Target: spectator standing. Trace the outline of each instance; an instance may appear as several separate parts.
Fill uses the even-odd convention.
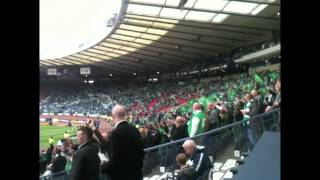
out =
[[[143,160],[144,153],[140,135],[138,130],[127,122],[125,119],[126,115],[126,111],[124,107],[120,105],[116,105],[112,111],[113,123],[115,124],[114,129],[110,137],[110,150],[111,148],[110,161],[101,165],[101,171],[109,176],[111,180],[142,180],[143,176],[142,172]]]
[[[73,157],[71,173],[71,179],[74,180],[98,180],[99,178],[99,168],[100,160],[98,156],[99,148],[97,144],[93,142],[93,133],[91,128],[87,127],[81,127],[77,132],[77,139],[80,145],[79,146]]]

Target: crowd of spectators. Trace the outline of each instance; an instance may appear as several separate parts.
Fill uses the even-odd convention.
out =
[[[40,105],[41,112],[49,112],[53,111],[57,113],[94,113],[111,115],[112,108],[116,104],[122,104],[126,106],[127,112],[127,120],[139,130],[143,147],[144,149],[179,139],[194,136],[188,130],[190,122],[194,117],[193,106],[197,101],[201,106],[201,110],[206,118],[204,128],[202,132],[211,130],[236,121],[239,121],[281,106],[281,85],[279,72],[275,71],[265,71],[265,72],[246,74],[224,77],[214,81],[202,82],[192,80],[181,82],[169,82],[139,85],[129,84],[128,87],[124,86],[114,86],[105,88],[101,87],[94,87],[86,89],[60,90],[55,91],[41,98]],[[54,148],[54,143],[50,144],[50,147],[40,153],[40,174],[48,175],[57,171],[65,169],[66,174],[70,173],[73,154],[78,149],[78,145],[69,137],[63,137],[63,145]],[[247,128],[250,142],[253,146],[255,143],[254,133],[250,127]],[[179,160],[181,167],[185,168],[184,157],[180,157]],[[106,140],[109,134],[103,134],[103,136]]]

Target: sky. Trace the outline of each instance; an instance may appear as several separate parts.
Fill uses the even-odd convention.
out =
[[[106,37],[113,28],[105,26],[110,17],[115,13],[119,14],[121,8],[122,0],[40,0],[40,59],[51,59],[63,57],[78,52],[96,44]],[[80,44],[86,44],[84,45],[79,48]]]

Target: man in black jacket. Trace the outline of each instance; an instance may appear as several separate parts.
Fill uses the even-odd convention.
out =
[[[92,138],[93,132],[91,131],[93,130],[88,127],[82,127],[78,130],[77,135],[77,139],[80,145],[79,146],[73,157],[71,173],[71,180],[98,180],[99,178],[99,170],[100,160],[98,155],[99,149],[98,145],[97,144],[93,142]]]
[[[208,106],[210,110],[208,114],[208,118],[209,124],[208,131],[218,128],[220,125],[220,110],[214,105],[216,104],[210,103]]]
[[[175,126],[172,127],[172,129],[170,139],[174,141],[180,139],[188,137],[187,128],[188,127],[184,124],[183,119],[181,116],[177,116],[175,122],[174,121]]]
[[[113,122],[115,125],[114,129],[111,134],[110,139],[110,161],[101,165],[101,169],[103,173],[107,174],[111,180],[142,180],[143,176],[142,172],[143,160],[144,153],[140,135],[139,131],[125,120],[126,114],[125,108],[117,104],[112,111]]]
[[[175,121],[174,124],[175,124],[172,128],[172,129],[170,137],[172,141],[175,141],[184,138],[189,137],[187,130],[187,127],[185,123],[184,122],[183,117],[179,116],[177,116]],[[170,157],[172,162],[171,162],[174,169],[178,168],[177,167],[177,165],[175,162],[175,158],[177,154],[183,152],[182,144],[183,142],[179,143],[177,143],[173,145],[172,146],[172,156]]]
[[[193,168],[196,172],[197,179],[201,180],[208,179],[209,172],[210,170],[213,166],[209,158],[204,149],[204,147],[197,146],[193,140],[189,139],[188,139],[182,145],[185,151],[185,152],[189,157],[187,164]]]

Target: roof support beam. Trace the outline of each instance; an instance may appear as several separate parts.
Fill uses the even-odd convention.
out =
[[[139,42],[134,42],[130,41],[117,38],[112,37],[108,37],[108,39],[112,39],[121,41],[126,42],[133,43],[146,46],[153,47],[165,50],[174,51],[169,55],[174,55],[174,53],[175,53],[177,57],[183,58],[187,58],[185,56],[177,55],[181,53],[185,55],[187,54],[191,54],[196,56],[200,56],[203,54],[191,52],[181,51],[182,50],[178,51],[174,50],[176,49],[164,47],[151,44],[150,45],[141,43]],[[145,47],[144,49],[146,49]]]
[[[177,53],[177,52],[170,53],[166,52],[161,52],[149,49],[147,49],[143,47],[139,49],[140,53],[142,51],[154,53],[161,54],[165,54],[175,59],[176,58],[182,60],[180,61],[189,62],[194,60],[196,59],[182,56],[178,56]],[[134,46],[129,44],[130,43],[139,44],[143,45],[144,44],[128,41],[124,40],[110,37],[103,42],[111,43],[119,45],[129,47],[136,48],[138,48]],[[123,41],[121,42],[116,42],[111,40]]]
[[[201,35],[199,36],[203,36],[219,39],[228,40],[240,42],[248,42],[248,41],[244,39],[234,38],[218,36],[206,34],[194,33],[183,31],[176,30],[172,29],[169,29],[157,27],[158,28],[144,26],[133,24],[135,23],[122,22],[122,24],[124,24],[134,26],[140,27],[151,28],[156,29],[169,31],[173,32],[186,34],[196,36]],[[134,31],[134,30],[127,29],[121,28],[119,27],[118,29]],[[145,33],[146,32],[136,31],[137,32],[141,33]]]
[[[140,62],[135,62],[131,60],[122,58],[115,57],[109,56],[104,54],[103,56],[105,56],[113,58],[112,60],[104,60],[108,62],[118,63],[120,62],[124,64],[129,64],[133,67],[137,68],[141,68],[141,67],[145,68],[145,66],[142,66],[144,63],[137,64]],[[84,54],[84,52],[80,52],[80,54],[85,56],[92,57],[103,60],[104,59],[95,56],[87,55],[89,54]],[[99,53],[87,51],[88,52],[89,52],[93,54],[101,55],[103,54]],[[144,64],[150,67],[155,66],[155,64],[150,64],[146,63],[148,64]],[[165,67],[167,66],[163,66],[161,67]],[[158,64],[157,69],[159,66]],[[96,49],[99,50],[101,49]],[[118,53],[113,53],[116,54]],[[146,62],[148,61],[143,61]]]
[[[218,53],[220,53],[223,52],[219,50],[219,51],[215,49],[210,49],[201,47],[197,47],[189,45],[175,43],[169,42],[161,41],[161,38],[160,40],[156,40],[156,41],[152,39],[148,38],[137,37],[129,35],[126,35],[120,34],[116,32],[113,34],[116,34],[129,37],[134,37],[132,38],[147,40],[161,43],[171,45],[173,47],[174,47],[178,45],[178,46],[187,47],[200,50],[204,51],[208,51]],[[139,32],[140,31],[128,30],[129,31],[135,32]],[[126,30],[128,29],[124,29],[122,30]],[[118,28],[121,29],[123,28]]]
[[[251,29],[265,31],[279,30],[280,29],[276,29],[267,27],[260,27],[250,26],[238,25],[222,23],[209,23],[197,21],[191,20],[179,20],[179,22],[187,23],[190,22],[200,24],[207,25],[218,26],[226,26],[240,28],[247,29]],[[144,15],[133,13],[126,13],[126,17],[133,16],[140,16],[143,20],[143,17],[156,18],[171,20],[173,20],[177,21],[177,19],[166,17],[157,17],[149,15]]]
[[[128,50],[118,49],[114,48],[100,44],[99,46],[100,46],[116,50],[118,50],[130,53],[122,56],[126,56],[135,58],[139,58],[140,57],[136,57],[129,55],[132,54],[136,54],[138,55],[145,56],[148,60],[148,62],[151,57],[151,61],[154,61],[158,63],[165,63],[167,65],[177,65],[180,63],[174,63],[178,61],[181,63],[186,63],[188,62],[176,59],[169,59],[162,57],[161,56],[159,60],[157,59],[153,59],[157,57],[146,54],[136,52],[126,51]],[[113,51],[102,50],[104,51],[117,54],[121,55],[123,54],[112,52]],[[161,60],[166,60],[166,62],[165,62]],[[191,63],[190,61],[187,63]]]
[[[259,36],[262,35],[261,33],[251,32],[235,30],[223,29],[217,29],[216,26],[212,27],[207,27],[192,25],[188,24],[174,23],[170,22],[166,22],[154,20],[144,19],[136,18],[128,16],[125,16],[124,20],[122,21],[127,21],[125,20],[126,18],[130,19],[142,21],[155,22],[159,23],[175,25],[175,26],[190,27],[194,28],[205,29],[214,31],[218,31],[227,32],[243,34]],[[152,26],[151,28],[153,28]]]
[[[70,55],[71,57],[83,60],[84,61],[88,61],[92,63],[102,67],[111,69],[115,70],[116,68],[117,71],[128,72],[136,71],[143,72],[139,69],[135,69],[127,67],[125,67],[122,65],[118,63],[119,64],[115,65],[112,63],[104,61],[100,62],[95,61],[79,57],[78,57],[74,55]],[[90,65],[89,63],[88,65]],[[115,69],[113,69],[114,67]],[[125,70],[127,71],[124,71]]]
[[[202,12],[217,13],[231,15],[244,17],[249,18],[254,18],[263,19],[267,20],[280,21],[280,19],[269,17],[260,16],[254,15],[256,16],[250,15],[246,15],[238,13],[225,12],[221,11],[209,10],[201,9],[196,9],[184,7],[183,9],[186,10],[197,11]],[[178,7],[169,5],[165,5],[165,6],[157,4],[153,4],[140,2],[129,2],[129,4],[141,5],[148,6],[159,7],[164,8],[162,7],[170,8],[179,9]]]

